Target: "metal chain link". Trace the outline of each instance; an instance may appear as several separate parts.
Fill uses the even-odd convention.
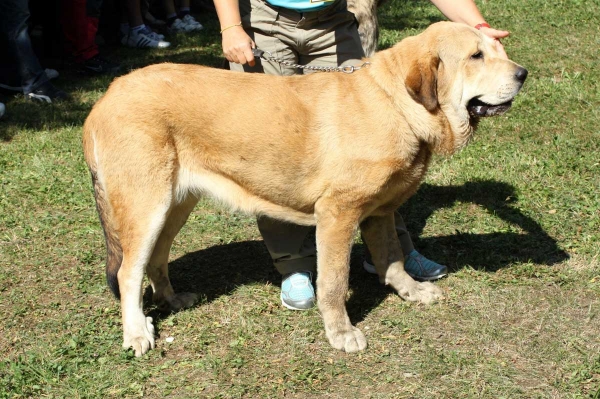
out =
[[[272,61],[289,67],[309,70],[313,71],[328,72],[342,72],[350,74],[365,67],[369,67],[370,63],[365,61],[362,65],[354,66],[349,65],[347,66],[332,67],[322,66],[300,65],[285,60],[274,57],[270,52],[262,50],[257,48],[253,48],[252,51],[255,57],[261,58],[267,61]]]

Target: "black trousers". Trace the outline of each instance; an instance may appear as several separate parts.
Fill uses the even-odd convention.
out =
[[[20,78],[20,84],[25,94],[32,92],[48,81],[46,74],[33,50],[30,38],[28,32],[28,21],[30,16],[28,0],[0,0],[0,40],[2,40],[4,50],[0,54],[0,83],[11,81],[15,74]]]

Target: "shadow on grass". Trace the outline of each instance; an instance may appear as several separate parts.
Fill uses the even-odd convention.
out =
[[[568,258],[568,254],[557,246],[556,241],[545,232],[538,222],[523,213],[516,207],[517,200],[514,187],[506,183],[492,180],[475,180],[460,186],[438,186],[423,184],[415,195],[400,208],[400,212],[403,216],[417,248],[426,256],[449,266],[452,271],[469,265],[475,269],[493,272],[516,262],[533,262],[539,264],[552,265]],[[521,229],[525,233],[503,232],[484,234],[463,233],[461,229],[469,230],[470,225],[456,226],[456,234],[443,236],[420,238],[429,218],[433,212],[439,209],[453,206],[458,202],[475,204],[486,210],[493,217],[497,217]]]
[[[468,265],[477,269],[493,272],[516,262],[534,262],[540,264],[552,265],[568,258],[568,254],[559,248],[555,240],[547,234],[537,222],[512,206],[516,201],[514,188],[506,183],[489,180],[479,180],[459,186],[437,186],[425,184],[400,210],[413,236],[417,248],[427,257],[448,265],[451,270],[457,270]],[[170,263],[170,277],[176,292],[194,292],[203,298],[203,302],[209,302],[223,295],[229,295],[237,286],[256,282],[280,285],[281,277],[272,265],[269,255],[263,243],[259,241],[246,241],[216,246],[188,254]],[[491,217],[498,217],[523,229],[524,234],[507,233],[475,234],[460,233],[450,236],[419,238],[431,214],[438,209],[452,206],[458,202],[468,202],[479,205],[488,211]],[[381,285],[377,277],[367,273],[362,267],[364,245],[354,245],[351,258],[350,286],[352,293],[347,306],[352,323],[359,322],[387,296],[393,291]],[[151,301],[151,290],[147,289],[144,302],[149,305]],[[152,314],[159,318],[165,315]]]
[[[38,131],[45,130],[51,131],[60,129],[71,126],[82,126],[91,109],[91,104],[85,104],[77,102],[50,104],[45,104],[29,102],[23,99],[18,99],[20,100],[7,102],[7,112],[0,124],[0,141],[8,142],[24,130],[34,130]]]

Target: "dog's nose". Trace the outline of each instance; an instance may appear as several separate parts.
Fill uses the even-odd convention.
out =
[[[522,82],[524,82],[528,75],[528,71],[525,68],[519,67],[515,75],[516,79]]]

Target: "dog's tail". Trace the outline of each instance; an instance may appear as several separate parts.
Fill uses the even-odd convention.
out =
[[[98,177],[98,168],[97,161],[92,154],[95,154],[95,144],[93,138],[93,132],[90,136],[88,129],[84,126],[84,150],[91,175],[97,209],[101,225],[103,229],[107,251],[106,268],[106,276],[108,285],[111,290],[117,299],[120,299],[119,285],[117,275],[122,263],[123,253],[120,241],[117,233],[112,222],[110,205],[106,197],[106,193]]]
[[[105,269],[106,273],[107,284],[117,299],[120,299],[119,285],[117,275],[122,263],[123,255],[122,248],[116,232],[110,221],[108,203],[105,196],[105,192],[99,182],[97,176],[96,172],[90,169],[91,173],[97,210],[104,233],[107,252],[106,265]]]

